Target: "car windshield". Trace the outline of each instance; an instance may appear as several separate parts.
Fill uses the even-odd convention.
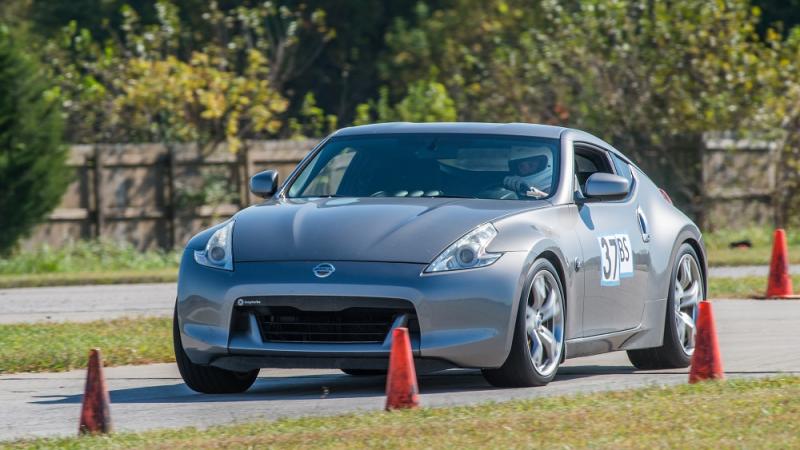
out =
[[[322,147],[294,180],[287,192],[288,198],[319,197],[454,197],[513,200],[546,198],[554,193],[558,182],[559,144],[557,139],[509,136],[461,134],[388,134],[332,138]]]

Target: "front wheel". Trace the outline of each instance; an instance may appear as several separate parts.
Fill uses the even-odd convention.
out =
[[[518,311],[511,350],[505,363],[499,369],[483,369],[483,375],[491,385],[501,387],[525,387],[546,385],[553,379],[562,360],[564,350],[565,308],[562,284],[553,265],[545,259],[539,259],[534,264],[532,271],[534,275],[527,294]]]
[[[241,393],[250,388],[255,381],[259,373],[258,369],[247,372],[234,372],[211,366],[193,364],[184,351],[181,341],[176,307],[173,322],[173,341],[176,360],[179,371],[184,381],[189,388],[195,391],[208,394]]]
[[[705,291],[705,283],[696,251],[690,244],[684,243],[680,248],[675,259],[676,263],[673,268],[664,329],[663,343],[661,347],[627,351],[628,358],[635,367],[645,370],[654,369],[681,368],[689,367],[695,344],[695,334],[698,303],[703,299]]]

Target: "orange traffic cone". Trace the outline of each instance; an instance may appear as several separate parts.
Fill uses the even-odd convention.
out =
[[[403,326],[393,329],[392,342],[386,388],[386,410],[415,408],[419,405],[417,381],[408,329]]]
[[[784,229],[775,229],[774,238],[766,296],[766,298],[799,298],[793,294],[793,289],[791,277],[789,271],[788,248]]]
[[[89,360],[85,389],[85,393],[83,399],[79,430],[79,434],[90,434],[107,433],[111,431],[110,407],[109,396],[102,370],[102,361],[99,349],[90,349]]]
[[[717,337],[711,304],[709,301],[701,301],[698,305],[698,314],[696,324],[696,339],[694,352],[691,359],[691,367],[689,377],[689,383],[692,384],[700,381],[718,379],[724,379],[721,357],[718,345]]]

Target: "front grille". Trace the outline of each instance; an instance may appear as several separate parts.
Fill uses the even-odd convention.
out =
[[[391,308],[359,307],[353,307],[338,311],[304,311],[293,307],[279,306],[270,306],[261,315],[259,320],[263,340],[271,342],[296,342],[375,343],[382,343],[386,337],[395,319],[400,315],[410,311]]]

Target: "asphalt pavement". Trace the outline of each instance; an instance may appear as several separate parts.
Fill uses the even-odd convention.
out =
[[[110,390],[114,428],[121,431],[188,426],[205,427],[211,425],[260,419],[337,414],[347,412],[383,409],[384,402],[384,377],[351,377],[334,370],[263,370],[259,379],[249,392],[233,395],[205,395],[192,392],[182,383],[173,364],[108,368],[105,373]],[[622,352],[598,356],[568,360],[551,385],[538,388],[516,389],[498,389],[490,387],[476,370],[455,370],[419,377],[422,406],[433,407],[610,390],[645,386],[686,383],[687,370],[635,371]],[[717,300],[713,302],[725,370],[729,378],[770,376],[783,373],[800,374],[800,301]],[[32,436],[73,435],[77,430],[85,372],[75,371],[59,374],[16,374],[0,376],[0,440]]]
[[[0,324],[31,322],[47,322],[88,321],[126,317],[149,316],[171,316],[176,296],[176,283],[160,283],[158,284],[129,284],[5,289],[0,289]]]
[[[765,265],[752,265],[748,266],[731,266],[709,267],[709,277],[730,277],[735,278],[753,276],[760,276],[767,277],[769,272],[769,266]],[[800,265],[790,265],[789,270],[791,274],[800,274]]]

